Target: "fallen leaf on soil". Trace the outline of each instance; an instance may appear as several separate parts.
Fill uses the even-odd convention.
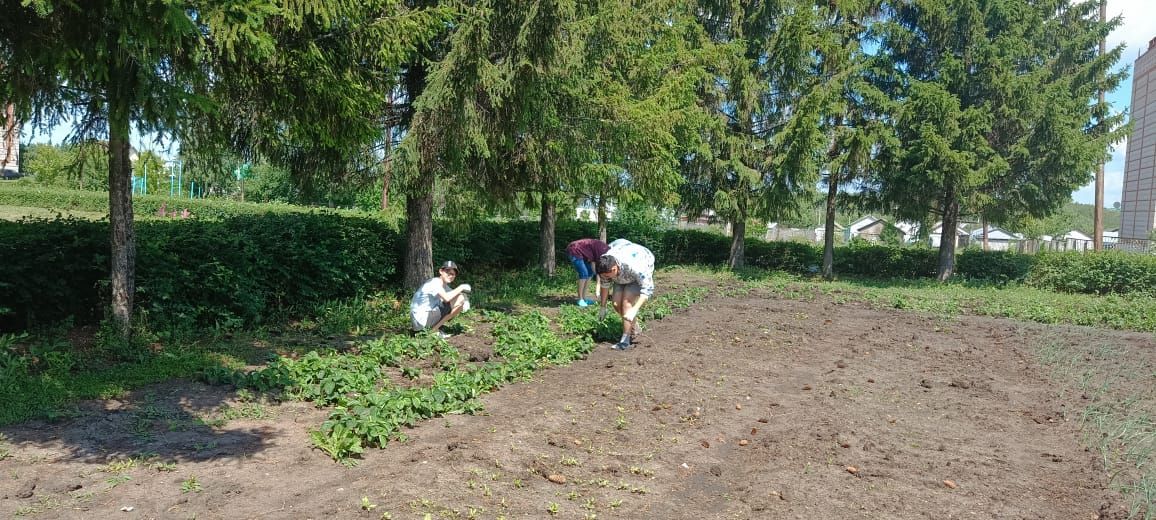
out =
[[[761,423],[765,423],[764,424],[769,422],[769,419],[765,418],[761,418],[757,420],[757,422]]]
[[[749,444],[749,440],[745,439],[741,439],[738,444],[741,446],[746,446]]]
[[[708,448],[710,447],[710,443],[706,440],[702,440],[701,443],[701,444],[704,448]]]
[[[740,410],[742,409],[742,405],[740,404],[735,404],[735,408],[736,410]]]
[[[811,390],[811,385],[805,385],[801,388],[804,390]]]
[[[875,383],[875,380],[872,378],[868,378],[867,381],[869,383]]]
[[[547,476],[547,480],[557,484],[562,484],[566,483],[566,477],[562,475],[558,474],[552,474]]]
[[[752,428],[751,431],[751,435],[756,435],[757,433],[757,428]]]
[[[847,472],[853,475],[856,475],[859,471],[857,467],[853,466],[846,466],[846,468],[845,468]]]
[[[954,481],[950,480],[943,480],[943,484],[947,487],[951,489],[955,489],[958,487],[956,483]]]

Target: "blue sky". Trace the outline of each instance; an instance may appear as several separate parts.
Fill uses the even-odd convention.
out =
[[[1126,45],[1121,61],[1130,71],[1139,54],[1147,50],[1148,42],[1156,36],[1156,17],[1152,13],[1152,0],[1107,0],[1107,13],[1109,17],[1120,16],[1124,19],[1122,26],[1114,32],[1108,42],[1109,48],[1121,43]],[[1114,147],[1111,161],[1105,165],[1105,207],[1112,207],[1113,203],[1120,201],[1124,175],[1125,153],[1127,142],[1123,141]],[[1132,89],[1131,76],[1117,90],[1108,94],[1107,99],[1117,110],[1129,108]],[[1094,203],[1094,185],[1090,184],[1073,193],[1073,199],[1077,202],[1088,204]]]

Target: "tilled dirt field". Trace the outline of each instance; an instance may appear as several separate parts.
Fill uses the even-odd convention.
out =
[[[636,348],[620,353],[602,345],[585,360],[539,373],[534,381],[509,385],[484,397],[484,415],[439,417],[406,432],[411,440],[368,452],[356,467],[346,468],[311,447],[307,433],[328,415],[306,403],[245,404],[229,389],[179,381],[143,389],[122,401],[86,403],[84,416],[54,423],[35,422],[1,429],[10,455],[0,461],[0,516],[35,518],[584,518],[681,519],[722,518],[1070,519],[1125,518],[1124,500],[1111,488],[1098,457],[1079,442],[1080,395],[1060,392],[1035,356],[1041,337],[1076,344],[1109,335],[1129,344],[1152,347],[1152,336],[1069,328],[1054,336],[1048,327],[984,318],[940,318],[817,297],[808,301],[784,299],[770,293],[714,290],[705,301],[648,325]],[[238,412],[222,426],[208,427],[197,421],[227,403]],[[463,351],[487,348],[480,332],[449,339]],[[711,283],[665,274],[658,286]]]

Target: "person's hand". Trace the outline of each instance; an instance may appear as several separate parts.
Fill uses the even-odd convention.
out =
[[[600,309],[599,313],[598,318],[599,321],[603,321],[606,317],[607,313],[607,308],[604,304]]]
[[[471,292],[472,290],[471,286],[468,284],[461,284],[460,288],[462,292]]]

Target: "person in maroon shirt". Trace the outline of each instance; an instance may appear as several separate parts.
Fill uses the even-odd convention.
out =
[[[578,297],[577,306],[584,307],[597,303],[592,299],[587,299],[586,293],[589,282],[594,276],[594,263],[611,248],[602,240],[586,238],[574,241],[568,244],[566,251],[578,274]]]

